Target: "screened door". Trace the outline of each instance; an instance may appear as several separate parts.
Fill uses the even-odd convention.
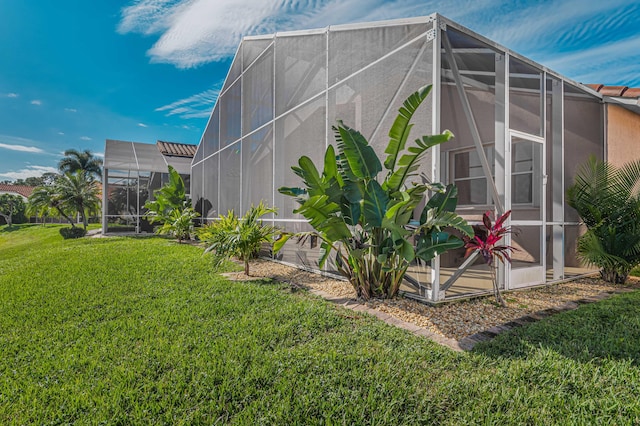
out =
[[[511,186],[510,207],[512,211],[511,220],[511,225],[514,232],[510,235],[511,245],[516,248],[512,257],[509,288],[515,288],[524,287],[543,283],[545,279],[545,247],[544,240],[546,235],[544,219],[545,188],[546,184],[544,142],[543,138],[511,130],[510,134],[511,156],[510,182]]]

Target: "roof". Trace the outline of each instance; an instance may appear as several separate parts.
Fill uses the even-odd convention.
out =
[[[618,105],[628,110],[640,115],[640,88],[630,88],[627,86],[608,86],[601,84],[588,84],[587,86],[603,95],[603,99],[606,103],[610,103]]]
[[[0,184],[0,192],[12,192],[20,195],[26,198],[28,198],[36,187],[19,185],[5,184]]]
[[[176,144],[159,141],[156,145],[147,143],[124,141],[107,139],[105,145],[104,168],[110,170],[110,172],[117,171],[133,170],[153,172],[166,172],[169,164],[182,174],[189,174],[190,172],[192,155],[165,155],[162,151],[161,146],[166,148],[168,143],[171,150],[167,152],[177,152],[175,146]]]
[[[618,97],[627,98],[640,98],[640,88],[630,88],[627,86],[609,86],[602,84],[587,84],[587,86],[602,94],[604,96]]]
[[[172,156],[193,158],[195,155],[197,149],[197,145],[186,144],[173,142],[170,142],[158,140],[156,144],[157,147],[160,152],[161,153],[166,156]]]

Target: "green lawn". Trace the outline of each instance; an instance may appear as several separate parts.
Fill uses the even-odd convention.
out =
[[[0,424],[347,424],[637,424],[640,420],[640,293],[635,292],[578,309],[502,336],[470,353],[455,353],[372,318],[345,310],[282,285],[259,283],[230,283],[218,276],[200,248],[159,238],[123,238],[62,240],[56,227],[24,226],[11,233],[0,227]]]

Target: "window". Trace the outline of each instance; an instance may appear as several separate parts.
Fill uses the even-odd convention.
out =
[[[542,167],[542,144],[525,140],[514,140],[512,147],[512,205],[528,205],[537,207],[540,206],[540,199]]]
[[[451,161],[452,179],[458,190],[458,205],[487,205],[492,204],[491,193],[488,186],[489,184],[483,171],[480,159],[475,149],[457,152],[452,154]],[[484,148],[486,156],[494,176],[494,146],[488,146]]]

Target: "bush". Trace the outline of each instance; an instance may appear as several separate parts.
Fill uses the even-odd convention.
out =
[[[169,176],[169,182],[162,187],[161,189],[154,191],[155,200],[148,200],[143,207],[149,211],[142,217],[151,224],[160,223],[162,225],[156,228],[156,233],[161,234],[168,234],[176,237],[180,242],[191,239],[191,235],[193,232],[193,220],[200,215],[191,207],[191,202],[186,195],[186,188],[183,179],[179,174],[172,166],[168,166]]]
[[[73,227],[69,228],[65,227],[60,229],[60,233],[64,239],[72,239],[81,238],[85,236],[87,232],[84,228],[77,227]]]
[[[209,246],[206,251],[214,253],[215,264],[218,265],[224,260],[232,257],[236,257],[244,262],[245,275],[249,275],[249,260],[257,255],[262,243],[273,243],[275,236],[279,234],[278,229],[270,225],[263,225],[261,218],[267,214],[276,213],[276,208],[268,207],[261,201],[257,206],[252,205],[242,218],[238,218],[234,211],[229,211],[228,216],[222,216],[216,221],[209,225],[198,230],[198,237]]]
[[[609,163],[598,160],[593,156],[579,168],[573,184],[567,191],[567,203],[577,211],[588,230],[578,241],[578,256],[585,263],[599,267],[602,279],[614,283],[625,283],[631,270],[640,264],[640,161],[633,161],[619,168]]]
[[[309,157],[303,156],[292,169],[303,181],[304,187],[298,188],[281,187],[278,192],[294,197],[301,206],[293,212],[304,216],[316,231],[296,234],[300,237],[315,236],[322,240],[319,265],[322,269],[331,252],[336,253],[335,262],[338,271],[348,278],[359,298],[392,298],[397,294],[407,269],[416,258],[426,262],[447,251],[463,246],[463,241],[449,232],[452,228],[471,238],[473,230],[467,222],[455,213],[457,202],[457,189],[452,184],[446,187],[438,183],[420,183],[419,168],[430,148],[449,140],[453,135],[448,131],[438,135],[426,136],[416,139],[414,145],[405,148],[412,127],[411,118],[431,90],[431,86],[426,86],[413,94],[405,101],[389,132],[389,142],[385,150],[388,155],[384,163],[379,159],[375,151],[362,134],[338,121],[338,127],[333,126],[337,143],[326,148],[323,168],[318,168]],[[285,234],[274,246],[274,251],[278,251],[292,234]],[[411,223],[417,209],[423,205],[419,222]],[[427,192],[432,194],[431,198],[424,200]]]

